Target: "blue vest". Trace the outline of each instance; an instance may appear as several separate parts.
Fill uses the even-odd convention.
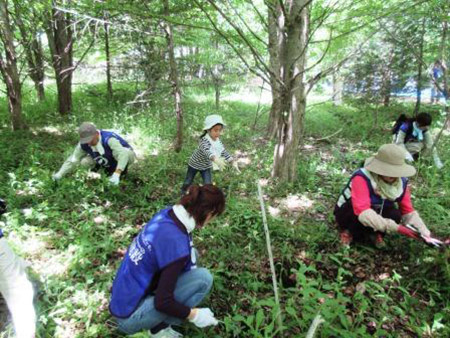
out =
[[[123,147],[133,149],[122,137],[115,133],[110,131],[100,130],[101,138],[101,142],[105,152],[102,156],[99,152],[94,151],[88,144],[81,144],[81,149],[86,152],[90,156],[91,156],[98,165],[105,168],[110,173],[114,172],[117,166],[117,160],[113,156],[112,150],[108,144],[108,142],[111,137],[116,139],[120,142]]]
[[[127,318],[135,311],[141,300],[149,294],[149,289],[156,273],[162,270],[170,264],[183,257],[190,256],[188,262],[184,268],[183,272],[196,268],[194,249],[191,235],[181,231],[169,214],[170,209],[164,209],[156,214],[145,226],[141,232],[136,236],[129,248],[120,266],[113,283],[111,299],[109,309],[113,316],[121,318]]]
[[[398,202],[402,200],[406,191],[407,185],[407,179],[403,177],[401,178],[403,185],[403,192],[395,201],[391,201],[386,199],[382,199],[381,196],[377,195],[374,190],[371,183],[370,179],[365,174],[362,169],[358,169],[358,170],[354,172],[340,196],[338,203],[338,207],[342,207],[343,203],[339,205],[339,201],[351,201],[351,182],[354,177],[359,176],[364,178],[367,184],[369,191],[371,203],[371,208],[377,211],[379,211],[382,207],[393,206],[393,204]]]
[[[413,122],[409,121],[407,121],[402,124],[399,129],[405,133],[405,139],[404,141],[405,143],[410,142],[419,142],[417,138],[413,134]],[[422,132],[424,134],[428,131],[426,130]]]

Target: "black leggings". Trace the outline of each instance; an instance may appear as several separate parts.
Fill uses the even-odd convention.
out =
[[[341,231],[347,230],[353,235],[354,239],[363,239],[367,237],[367,236],[377,232],[372,228],[364,225],[358,220],[358,216],[354,214],[353,207],[351,201],[347,201],[345,204],[340,207],[335,207],[334,213],[338,226]],[[392,205],[390,206],[385,206],[381,214],[382,217],[394,220],[396,223],[400,223],[401,217],[400,211]]]

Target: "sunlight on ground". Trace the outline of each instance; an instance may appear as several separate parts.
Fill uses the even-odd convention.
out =
[[[132,145],[138,159],[143,159],[148,156],[157,156],[162,150],[167,149],[167,142],[163,141],[159,136],[154,135],[150,135],[145,131],[138,127],[134,127],[131,132],[124,135],[125,139]]]
[[[53,126],[44,126],[46,127],[38,128],[33,128],[31,129],[33,134],[35,135],[39,133],[43,132],[59,136],[62,136],[67,131],[61,130],[62,129],[54,126]]]
[[[303,195],[288,195],[286,198],[281,200],[280,205],[284,208],[291,212],[295,212],[304,211],[311,208],[313,206],[314,202],[314,201]]]

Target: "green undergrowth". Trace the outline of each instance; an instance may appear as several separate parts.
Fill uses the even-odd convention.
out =
[[[188,324],[179,329],[188,337],[303,337],[318,312],[325,320],[319,330],[320,337],[350,337],[449,336],[450,280],[449,251],[439,251],[396,235],[387,236],[387,248],[379,251],[369,245],[356,245],[347,250],[340,247],[332,214],[335,200],[352,171],[381,144],[390,141],[389,127],[401,112],[411,111],[411,105],[395,104],[389,108],[374,107],[354,101],[337,108],[327,104],[315,106],[308,111],[305,126],[305,139],[301,147],[297,183],[282,184],[270,179],[274,143],[264,138],[268,114],[254,118],[258,105],[224,100],[220,110],[227,124],[223,140],[225,145],[240,161],[243,173],[237,174],[230,170],[214,174],[214,180],[227,194],[227,208],[225,214],[193,235],[200,254],[200,264],[210,269],[214,276],[214,287],[204,305],[211,307],[221,322],[217,327],[200,330]],[[107,103],[101,86],[78,87],[74,95],[74,113],[69,117],[60,117],[55,111],[55,94],[48,90],[46,102],[25,101],[24,113],[31,130],[14,133],[3,127],[0,134],[2,153],[0,194],[8,201],[9,209],[2,226],[12,246],[29,261],[39,288],[37,299],[39,337],[120,337],[111,325],[107,306],[112,279],[124,253],[133,238],[156,211],[177,202],[186,170],[186,161],[196,146],[204,116],[216,112],[213,101],[196,101],[194,96],[186,96],[184,104],[185,144],[181,153],[175,153],[171,147],[176,125],[170,98],[154,99],[149,107],[137,107],[127,104],[134,96],[124,88],[120,88],[116,102]],[[94,121],[100,128],[114,128],[131,140],[141,158],[117,188],[109,186],[105,177],[93,178],[82,169],[56,184],[50,178],[77,143],[76,126],[84,120]],[[412,180],[414,203],[433,232],[444,238],[449,236],[450,182],[448,165],[439,173],[428,159],[422,159],[418,164],[418,173]],[[273,297],[272,281],[256,185],[262,179],[280,295],[283,327],[278,328],[276,318],[278,310]],[[449,140],[445,135],[438,149],[444,161],[449,157]],[[0,110],[0,121],[5,126],[9,118],[5,110]],[[435,118],[439,119],[438,107],[429,107]],[[10,329],[6,329],[0,337],[9,337]],[[374,113],[378,111],[378,123],[374,125]]]

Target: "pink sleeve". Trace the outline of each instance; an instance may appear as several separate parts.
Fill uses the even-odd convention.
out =
[[[402,200],[399,201],[399,207],[402,215],[408,214],[414,211],[411,200],[411,195],[409,187],[407,186],[405,193],[402,199]]]
[[[359,216],[363,211],[371,208],[370,192],[366,181],[363,177],[359,176],[355,176],[351,182],[351,197],[353,209],[355,215]]]

